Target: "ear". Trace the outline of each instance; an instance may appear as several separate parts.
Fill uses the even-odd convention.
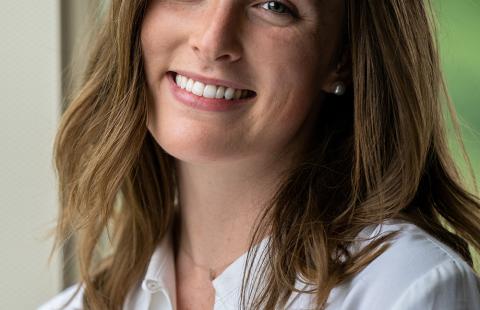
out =
[[[345,43],[341,49],[341,54],[337,57],[336,62],[332,66],[331,70],[328,72],[326,77],[321,88],[324,92],[333,94],[338,83],[341,82],[345,85],[347,89],[351,87],[352,81],[352,67],[350,47],[347,45]]]

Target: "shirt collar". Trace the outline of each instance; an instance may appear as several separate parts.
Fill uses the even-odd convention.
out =
[[[249,252],[248,250],[225,269],[225,270],[212,281],[212,285],[214,286],[216,294],[216,299],[228,309],[235,309],[239,308],[238,302],[240,301],[240,296],[245,266]],[[257,244],[252,247],[250,251],[251,255],[255,255],[252,265],[251,272],[252,276],[251,276],[247,285],[247,292],[251,290],[253,284],[252,281],[256,273],[262,268],[265,260],[261,258],[265,255],[265,250],[271,237],[267,236]]]
[[[168,232],[156,248],[151,258],[144,278],[141,287],[143,291],[152,294],[163,291],[167,298],[173,309],[176,309],[176,293],[175,270],[175,262],[171,232]],[[227,309],[238,309],[243,278],[243,273],[247,259],[248,251],[247,251],[226,268],[212,283],[215,289],[215,304],[219,303]],[[264,267],[263,264],[266,261],[264,257],[266,248],[271,237],[267,236],[251,249],[251,255],[255,254],[251,271],[252,276],[247,284],[247,292],[251,291],[253,283],[251,282],[259,270]],[[363,229],[357,237],[371,237],[378,229],[377,225],[372,225]],[[304,280],[297,279],[294,287],[300,290],[314,288]],[[293,301],[297,297],[298,293],[293,293],[290,299]],[[254,283],[260,286],[265,283]]]
[[[142,290],[148,293],[153,294],[163,290],[169,300],[170,304],[173,305],[173,309],[176,309],[176,294],[175,271],[175,264],[171,232],[168,232],[156,248],[152,256],[151,257],[141,286]]]
[[[149,262],[141,287],[143,291],[150,294],[154,294],[163,290],[173,308],[176,309],[176,293],[175,270],[175,262],[171,232],[169,232],[161,241],[154,251]],[[229,308],[236,308],[236,304],[239,300],[244,268],[247,258],[248,253],[247,251],[231,264],[219,275],[211,282],[216,291],[215,302],[218,302]],[[252,275],[260,267],[259,262],[264,260],[258,258],[263,254],[270,237],[266,237],[251,249],[258,248],[252,267]]]

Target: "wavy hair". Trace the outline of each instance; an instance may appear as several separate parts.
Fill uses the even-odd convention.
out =
[[[344,97],[327,96],[307,149],[295,167],[288,171],[274,196],[255,226],[251,246],[268,232],[270,236],[262,269],[252,273],[253,250],[249,252],[242,285],[241,306],[247,309],[271,309],[284,307],[294,288],[295,278],[300,275],[315,287],[314,291],[318,310],[323,307],[332,288],[355,275],[386,248],[392,234],[376,240],[357,254],[348,251],[357,234],[368,225],[379,224],[388,219],[402,219],[414,223],[454,249],[472,266],[472,258],[468,246],[480,250],[480,200],[463,182],[447,146],[445,111],[449,112],[472,175],[472,170],[462,144],[453,106],[449,101],[439,62],[431,1],[405,0],[346,0],[345,46],[350,56],[351,86]],[[81,282],[85,287],[83,301],[86,309],[121,309],[127,295],[142,278],[155,247],[172,227],[176,217],[177,186],[174,159],[159,146],[147,129],[148,100],[140,40],[141,26],[148,0],[111,0],[111,4],[94,38],[81,88],[64,113],[55,139],[54,156],[59,185],[60,211],[53,250],[61,248],[66,240],[75,235]],[[253,277],[264,279],[266,284],[248,292],[246,283]],[[109,238],[109,251],[103,251],[99,245],[104,234]]]

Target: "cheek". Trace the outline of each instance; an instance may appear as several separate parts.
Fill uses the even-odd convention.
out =
[[[302,135],[308,133],[310,122],[314,120],[322,100],[321,95],[321,85],[326,74],[327,62],[322,60],[320,51],[313,41],[301,41],[293,39],[289,41],[275,40],[275,37],[270,37],[270,40],[260,40],[256,46],[256,55],[251,59],[255,59],[258,77],[262,82],[260,86],[264,93],[260,104],[255,112],[255,122],[254,132],[261,135],[262,144],[271,148],[280,149],[289,145]]]
[[[299,135],[303,134],[303,130],[308,130],[309,126],[307,124],[317,111],[316,106],[322,103],[315,99],[315,92],[312,92],[311,89],[305,88],[298,85],[292,85],[290,93],[286,93],[284,97],[271,101],[271,106],[265,108],[269,110],[261,114],[270,115],[267,121],[263,120],[263,131],[267,140],[270,136],[271,141],[276,141],[281,146],[286,144],[293,140]]]
[[[174,14],[169,14],[168,8],[165,8],[160,5],[162,1],[155,1],[153,5],[148,10],[142,22],[140,38],[143,57],[145,65],[145,71],[150,82],[153,78],[153,74],[162,72],[163,66],[169,62],[169,58],[173,55],[172,50],[179,45],[182,39],[181,29],[178,22],[178,17]]]

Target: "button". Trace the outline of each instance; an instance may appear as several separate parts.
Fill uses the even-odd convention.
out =
[[[145,284],[145,286],[149,291],[154,292],[158,291],[161,288],[158,282],[154,280],[149,279],[144,282]]]

